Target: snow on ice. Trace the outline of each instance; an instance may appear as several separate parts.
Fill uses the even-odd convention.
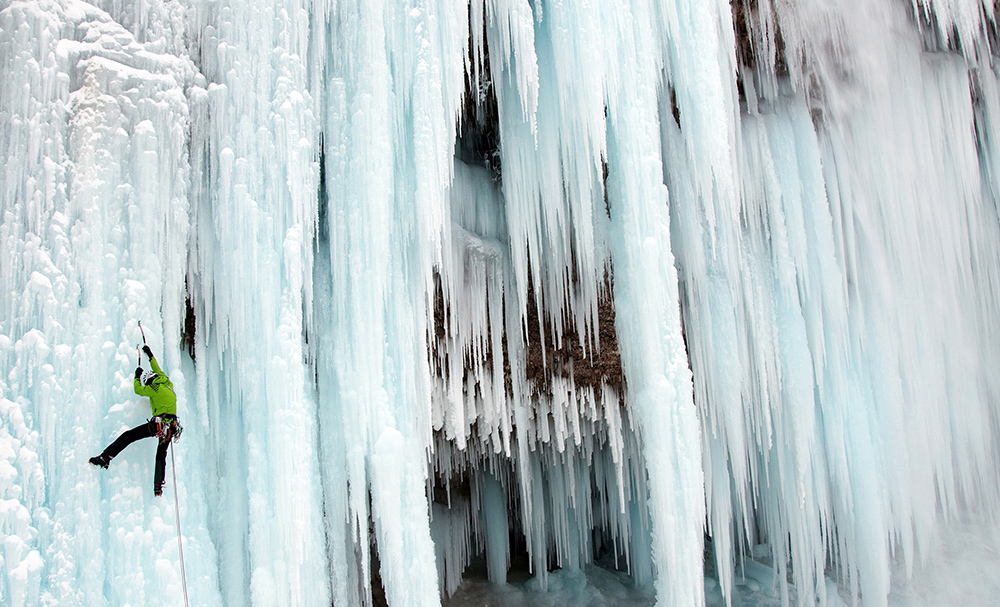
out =
[[[779,2],[764,0],[453,1],[201,0],[0,0],[0,370],[0,605],[181,605],[416,605],[915,606],[1000,603],[1000,474],[1000,80],[996,7],[978,0]],[[148,403],[132,392],[140,321],[176,388],[184,436],[175,446],[177,483],[156,499],[151,492],[153,443],[133,445],[104,471],[86,464],[110,438],[150,417]]]

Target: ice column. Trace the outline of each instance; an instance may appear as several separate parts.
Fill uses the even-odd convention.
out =
[[[307,372],[303,336],[309,321],[312,287],[312,251],[317,215],[318,166],[315,155],[318,142],[314,104],[308,81],[310,5],[298,2],[244,2],[238,0],[198,6],[192,19],[199,24],[200,66],[208,81],[207,94],[198,100],[193,154],[208,166],[198,173],[190,281],[196,305],[198,374],[213,378],[199,389],[209,411],[201,421],[212,438],[205,446],[206,472],[220,480],[210,488],[212,537],[219,545],[220,588],[226,603],[265,605],[326,605],[330,600],[324,580],[328,568],[319,471],[315,392]]]
[[[454,130],[462,97],[467,56],[468,6],[449,2],[367,3],[340,4],[330,10],[324,35],[330,45],[323,89],[325,180],[328,203],[323,221],[329,237],[318,254],[329,259],[330,300],[322,302],[331,324],[316,328],[322,364],[316,369],[320,387],[322,425],[344,442],[322,448],[340,451],[341,470],[324,470],[324,492],[333,498],[329,511],[346,514],[348,530],[334,522],[334,537],[344,537],[357,546],[355,559],[367,602],[377,555],[379,577],[390,605],[433,605],[439,602],[434,546],[431,540],[427,486],[427,455],[431,444],[430,377],[427,344],[436,269],[450,246],[447,189],[453,172]],[[335,581],[335,603],[356,604],[359,599],[348,570]]]
[[[652,528],[652,557],[655,565],[658,601],[672,605],[698,605],[704,601],[701,558],[704,505],[698,421],[692,397],[691,378],[684,351],[678,305],[677,284],[670,244],[667,189],[663,185],[658,133],[658,70],[643,49],[651,45],[653,32],[645,26],[651,15],[627,10],[620,29],[608,31],[604,36],[609,49],[623,49],[626,61],[637,68],[620,72],[608,106],[608,194],[612,224],[612,249],[617,327],[624,372],[628,382],[630,406],[638,423],[649,479],[649,505]]]

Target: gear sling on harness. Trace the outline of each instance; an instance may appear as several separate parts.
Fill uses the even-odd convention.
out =
[[[175,415],[166,414],[152,418],[151,422],[156,424],[156,431],[155,436],[162,442],[168,440],[175,440],[180,438],[183,428]]]

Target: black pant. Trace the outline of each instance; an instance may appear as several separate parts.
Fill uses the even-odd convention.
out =
[[[113,441],[102,453],[109,461],[132,443],[138,440],[157,436],[157,422],[153,419],[146,423],[126,431]],[[168,436],[160,440],[157,449],[155,462],[154,481],[154,488],[162,486],[165,474],[165,460],[171,437],[168,432]]]

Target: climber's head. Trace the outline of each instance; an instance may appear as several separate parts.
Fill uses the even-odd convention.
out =
[[[143,372],[140,378],[141,385],[150,386],[153,382],[158,376],[158,374],[152,371],[147,370]]]

